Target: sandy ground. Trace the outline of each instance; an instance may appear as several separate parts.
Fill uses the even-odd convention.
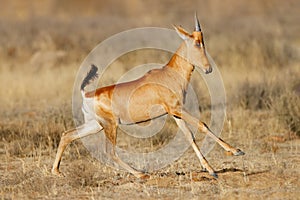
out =
[[[291,0],[266,2],[257,0],[245,3],[230,0],[222,2],[216,1],[186,1],[176,4],[172,1],[109,1],[58,1],[23,1],[2,2],[0,9],[0,157],[0,199],[7,199],[300,199],[300,141],[299,137],[300,131],[300,77],[299,2]],[[65,151],[61,165],[61,170],[66,177],[58,177],[51,174],[51,169],[62,132],[74,127],[71,105],[72,88],[78,68],[90,51],[100,42],[112,35],[131,28],[150,26],[171,28],[173,23],[180,24],[192,31],[193,26],[193,13],[196,8],[203,27],[206,45],[211,55],[220,68],[227,95],[227,114],[221,138],[245,152],[244,156],[233,157],[216,145],[206,158],[219,175],[219,179],[214,179],[201,169],[200,164],[192,148],[188,149],[180,159],[157,171],[149,173],[150,179],[140,180],[125,171],[112,168],[92,157],[80,141],[73,142]],[[116,77],[129,70],[128,66],[132,66],[147,62],[166,62],[170,55],[159,52],[136,52],[118,59],[106,76],[108,82],[115,82]],[[209,124],[210,120],[210,98],[200,77],[194,76],[192,81],[201,102],[199,108],[202,112],[201,119]],[[117,143],[122,146],[135,144],[120,136]],[[162,136],[155,139],[158,149],[169,137]],[[196,138],[200,146],[203,136],[199,133]]]

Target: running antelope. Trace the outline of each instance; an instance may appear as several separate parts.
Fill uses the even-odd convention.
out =
[[[174,26],[176,32],[184,40],[168,63],[160,69],[153,69],[140,78],[133,81],[107,86],[91,91],[85,91],[85,87],[90,84],[91,81],[97,77],[97,67],[93,65],[81,84],[81,90],[83,101],[82,110],[84,114],[85,123],[77,128],[64,132],[61,138],[52,170],[53,174],[60,175],[59,166],[63,152],[68,144],[75,140],[104,130],[105,135],[107,140],[111,143],[113,148],[108,152],[117,164],[139,178],[148,178],[149,176],[144,172],[138,171],[120,159],[115,151],[117,135],[117,128],[119,124],[135,124],[149,121],[155,118],[168,114],[172,116],[179,127],[185,135],[186,139],[190,142],[201,164],[213,177],[217,178],[217,175],[204,157],[196,143],[192,134],[186,123],[188,123],[195,127],[201,132],[207,134],[226,150],[236,156],[245,154],[241,150],[233,147],[214,135],[207,125],[189,114],[183,107],[186,91],[193,71],[195,67],[200,67],[207,75],[213,71],[207,57],[203,37],[198,19],[195,13],[195,31],[190,34],[181,27]]]

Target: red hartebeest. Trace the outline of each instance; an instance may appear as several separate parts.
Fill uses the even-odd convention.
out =
[[[159,69],[155,69],[150,71],[140,78],[136,80],[104,87],[89,92],[85,91],[85,87],[97,76],[97,67],[93,65],[90,71],[82,82],[81,89],[83,100],[82,110],[84,114],[85,120],[84,124],[72,130],[66,131],[63,135],[59,144],[54,164],[53,163],[52,173],[60,175],[59,166],[63,152],[67,145],[74,140],[85,137],[103,130],[107,139],[110,141],[113,146],[110,153],[114,161],[137,177],[142,178],[149,177],[144,173],[133,168],[121,160],[115,152],[117,133],[117,128],[119,124],[133,124],[148,121],[166,114],[172,115],[177,124],[191,144],[201,164],[212,176],[217,177],[217,175],[202,154],[194,140],[193,136],[186,123],[188,123],[198,128],[198,130],[207,134],[226,150],[230,152],[234,155],[244,155],[242,151],[233,147],[214,135],[207,125],[190,115],[183,107],[185,95],[194,67],[200,67],[207,74],[213,71],[207,57],[203,37],[197,16],[195,14],[195,31],[191,34],[182,28],[175,26],[174,27],[179,36],[184,40],[170,60],[166,65]]]

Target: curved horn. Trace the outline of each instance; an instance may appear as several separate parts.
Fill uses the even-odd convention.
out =
[[[195,12],[195,18],[194,16],[195,20],[195,31],[199,31],[200,33],[201,29],[200,24],[197,16],[197,12]]]

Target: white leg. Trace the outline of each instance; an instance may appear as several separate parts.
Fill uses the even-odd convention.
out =
[[[52,169],[52,173],[57,175],[61,175],[60,170],[59,172],[59,167],[63,152],[67,146],[69,144],[73,141],[77,139],[85,137],[89,135],[97,133],[103,129],[96,120],[91,120],[93,121],[89,121],[82,125],[74,129],[69,130],[63,133],[58,148],[56,156]]]
[[[131,173],[136,177],[142,179],[148,179],[150,176],[143,172],[139,171],[138,171],[132,167],[128,165],[128,164],[121,160],[115,152],[114,147],[113,148],[112,153],[111,155],[114,161],[120,166],[126,170]]]
[[[206,124],[200,121],[196,118],[191,115],[187,112],[183,110],[179,112],[176,111],[170,114],[184,120],[186,122],[192,125],[193,126],[198,128],[198,130],[208,135],[213,139],[224,149],[229,152],[232,152],[232,154],[237,156],[242,155],[246,154],[245,153],[239,149],[233,147],[215,135],[214,134],[209,128]]]
[[[112,146],[112,148],[110,152],[111,158],[120,166],[126,170],[131,173],[138,178],[145,179],[149,178],[149,175],[146,174],[135,169],[123,161],[119,158],[115,151],[117,135],[117,127],[115,124],[111,124],[109,125],[104,127],[104,129],[106,136],[107,141],[106,146],[107,148],[109,141]]]
[[[213,169],[209,164],[203,155],[200,151],[199,148],[195,142],[195,141],[190,130],[182,119],[181,119],[174,117],[175,120],[178,126],[183,132],[185,135],[187,139],[191,144],[196,154],[199,159],[201,164],[209,173],[211,175],[216,178],[217,178],[217,174],[215,173]]]

